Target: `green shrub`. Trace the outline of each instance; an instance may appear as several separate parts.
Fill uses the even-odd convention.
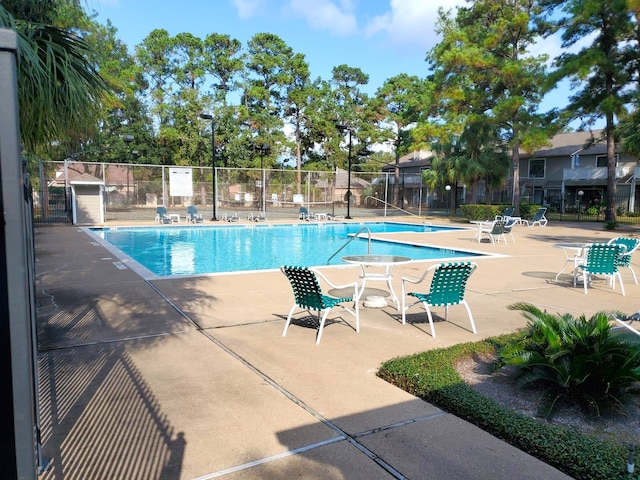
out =
[[[467,204],[459,206],[463,216],[468,219],[473,221],[478,220],[485,220],[494,219],[496,215],[501,215],[508,206],[502,205],[494,205],[472,204]]]
[[[520,216],[525,219],[529,219],[533,217],[535,213],[540,207],[541,206],[537,204],[533,204],[525,202],[521,202],[519,205]]]
[[[599,312],[588,319],[583,315],[575,319],[571,314],[557,315],[549,314],[528,303],[518,303],[507,306],[512,310],[520,310],[530,322],[522,339],[502,348],[499,353],[501,363],[518,367],[520,381],[524,384],[538,384],[547,390],[552,399],[547,415],[551,414],[558,399],[568,396],[572,401],[593,407],[599,412],[600,408],[612,402],[621,403],[629,388],[640,381],[640,342],[625,332],[612,331],[610,324],[611,312]]]
[[[465,383],[455,368],[456,363],[470,357],[494,354],[509,344],[523,339],[522,332],[488,339],[478,342],[456,345],[446,349],[431,350],[410,356],[389,360],[382,365],[378,372],[378,376],[410,393],[478,426],[493,435],[523,450],[578,480],[594,480],[598,479],[621,480],[628,478],[625,473],[628,451],[625,445],[604,441],[581,434],[573,430],[542,423],[506,408],[477,392]]]
[[[619,225],[617,221],[606,221],[604,225],[604,229],[609,231],[617,229]]]

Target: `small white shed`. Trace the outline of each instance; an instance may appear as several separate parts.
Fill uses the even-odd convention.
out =
[[[70,182],[72,193],[72,204],[73,224],[91,224],[104,223],[105,218],[104,213],[104,196],[103,194],[105,185],[103,181],[91,175],[85,173]]]

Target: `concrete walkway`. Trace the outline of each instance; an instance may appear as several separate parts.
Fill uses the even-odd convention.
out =
[[[587,295],[571,285],[569,274],[552,281],[564,262],[564,253],[551,244],[568,241],[605,241],[621,233],[601,231],[598,224],[551,224],[546,227],[515,227],[516,243],[496,245],[472,242],[473,230],[431,234],[401,234],[397,238],[499,254],[495,257],[477,259],[479,267],[469,281],[467,296],[479,333],[472,334],[463,307],[452,307],[449,322],[436,322],[436,339],[430,335],[425,313],[416,308],[408,317],[412,324],[403,326],[396,308],[362,309],[360,334],[355,333],[351,316],[326,325],[320,346],[314,345],[316,330],[310,325],[294,321],[286,337],[280,335],[293,299],[287,279],[278,271],[170,279],[146,280],[78,227],[43,227],[36,230],[40,411],[44,452],[53,465],[40,479],[144,479],[374,479],[397,478],[426,479],[565,479],[565,475],[473,426],[380,380],[375,374],[381,362],[394,357],[509,332],[526,324],[520,313],[505,309],[511,302],[530,302],[547,311],[589,315],[601,310],[615,309],[630,313],[640,310],[639,291],[627,269],[622,272],[627,295],[613,290],[603,281],[596,281]],[[332,280],[338,283],[357,280],[358,267],[344,266],[323,270]],[[431,262],[418,262],[397,267],[393,284],[400,293],[400,276],[420,274]],[[637,257],[632,264],[640,271]]]

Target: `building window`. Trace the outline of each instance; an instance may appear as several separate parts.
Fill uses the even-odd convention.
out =
[[[544,178],[545,176],[546,159],[529,159],[529,169],[528,178]]]
[[[607,167],[607,155],[597,155],[596,158],[596,167]],[[618,154],[615,154],[615,162],[616,168],[618,165]]]

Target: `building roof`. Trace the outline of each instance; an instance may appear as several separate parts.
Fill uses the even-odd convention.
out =
[[[595,130],[591,131],[583,131],[557,134],[549,140],[549,145],[541,148],[532,154],[521,151],[521,156],[525,158],[532,157],[540,158],[545,157],[568,157],[577,154],[589,154],[593,155],[606,154],[606,145],[604,139],[602,138],[603,130]]]
[[[335,188],[344,189],[348,188],[348,171],[338,168],[336,169],[335,184]],[[371,184],[370,182],[362,178],[357,176],[356,172],[352,172],[351,179],[351,188],[361,189],[368,188]]]
[[[432,160],[435,155],[434,153],[428,150],[416,150],[418,151],[413,151],[401,157],[400,158],[398,163],[401,169],[408,168],[417,167],[430,166]],[[382,171],[387,171],[395,169],[395,164],[387,164],[382,167]]]

